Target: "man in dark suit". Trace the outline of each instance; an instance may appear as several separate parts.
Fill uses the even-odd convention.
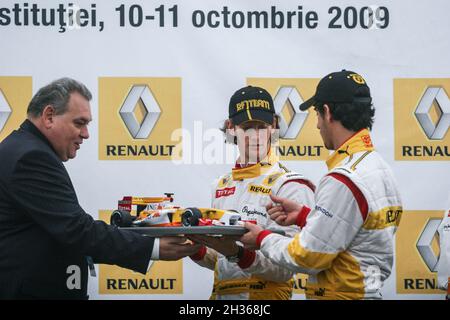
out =
[[[176,260],[195,253],[200,247],[185,243],[185,239],[181,237],[168,237],[156,239],[117,229],[100,221],[96,221],[82,209],[78,202],[76,194],[63,162],[74,158],[83,141],[89,137],[88,124],[92,120],[89,101],[92,93],[82,84],[72,79],[64,78],[55,81],[39,90],[32,99],[27,110],[28,119],[23,122],[19,129],[12,133],[0,143],[0,299],[87,299],[88,266],[87,257],[91,257],[94,263],[114,264],[146,274],[150,260]],[[71,279],[78,269],[80,273],[79,285]]]

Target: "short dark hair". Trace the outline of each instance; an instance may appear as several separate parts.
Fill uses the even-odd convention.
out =
[[[314,108],[323,116],[324,114],[324,104],[328,105],[333,119],[341,122],[344,127],[349,130],[355,132],[367,128],[371,131],[374,120],[375,109],[372,103],[366,102],[362,102],[354,101],[350,103],[327,102],[317,103]],[[364,92],[359,95],[363,97],[368,93]],[[354,96],[358,98],[358,95]]]
[[[33,118],[40,116],[47,105],[52,105],[54,108],[57,115],[64,114],[67,110],[67,105],[71,94],[75,92],[80,94],[89,101],[92,99],[92,95],[85,85],[71,78],[61,78],[50,83],[39,90],[33,97],[28,106],[27,115]]]

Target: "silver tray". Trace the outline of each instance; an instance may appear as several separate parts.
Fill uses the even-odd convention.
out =
[[[192,234],[213,235],[234,235],[239,236],[244,234],[248,231],[245,227],[241,226],[197,226],[193,227],[132,227],[118,228],[122,230],[126,230],[138,233],[143,235],[157,237],[163,236],[186,235]]]

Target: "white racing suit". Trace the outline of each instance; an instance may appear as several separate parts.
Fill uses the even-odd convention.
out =
[[[282,231],[292,238],[301,229],[296,226],[282,227],[271,220],[266,211],[265,206],[270,203],[269,193],[294,200],[312,206],[314,197],[314,185],[302,175],[289,171],[279,163],[275,157],[269,156],[259,163],[245,168],[234,168],[232,172],[221,177],[213,184],[212,207],[220,209],[235,210],[241,214],[241,219],[255,221],[265,228]],[[293,276],[295,272],[273,263],[260,252],[251,251],[245,249],[243,258],[237,263],[230,262],[224,256],[209,248],[204,248],[191,258],[200,265],[215,271],[214,287],[211,299],[233,299],[252,300],[271,299],[290,299],[293,291]]]
[[[447,299],[450,299],[450,290],[449,286],[450,278],[450,209],[444,213],[444,217],[438,229],[439,235],[440,252],[439,261],[437,266],[438,278],[438,284],[440,289],[447,290]]]
[[[402,212],[401,200],[390,168],[373,148],[368,130],[364,129],[356,133],[331,155],[327,162],[329,173],[321,179],[315,195],[316,205],[312,209],[301,232],[292,239],[264,231],[257,238],[262,253],[273,261],[294,271],[309,274],[306,289],[306,298],[311,299],[381,299],[380,289],[385,279],[390,275],[393,263],[394,251],[394,234],[399,224]]]

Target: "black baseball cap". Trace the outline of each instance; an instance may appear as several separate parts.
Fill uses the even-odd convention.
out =
[[[372,99],[370,95],[370,90],[366,82],[362,76],[357,73],[352,71],[343,70],[341,71],[331,73],[321,79],[316,89],[315,95],[300,105],[300,110],[302,111],[306,110],[312,106],[321,103],[333,102],[340,103],[349,103],[356,102],[371,103]]]
[[[229,106],[229,117],[235,126],[250,120],[257,120],[262,121],[270,125],[273,123],[274,115],[275,113],[273,100],[270,94],[264,89],[260,87],[250,86],[246,86],[236,91],[230,99]]]

